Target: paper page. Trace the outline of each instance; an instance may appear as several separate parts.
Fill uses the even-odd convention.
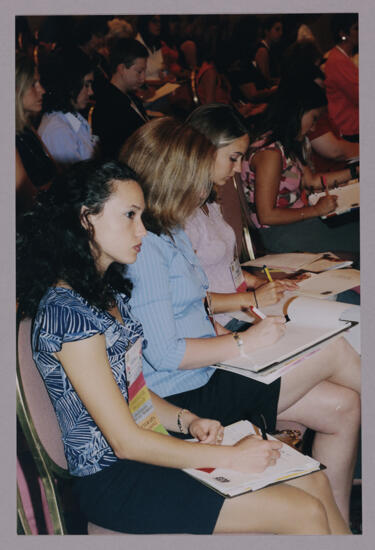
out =
[[[240,472],[221,468],[200,470],[194,469],[183,470],[220,491],[231,496],[247,490],[255,490],[282,479],[295,476],[295,474],[309,472],[318,469],[320,464],[312,458],[302,454],[284,443],[280,451],[281,455],[275,465],[267,467],[262,473],[254,474]],[[244,437],[255,433],[253,427],[249,421],[241,421],[226,427],[225,426],[223,444],[228,445],[232,445]],[[268,439],[274,439],[271,435]]]
[[[282,362],[272,367],[267,368],[258,372],[247,370],[226,365],[216,365],[216,367],[225,370],[256,380],[267,385],[299,366],[303,365],[303,363],[316,353],[320,351],[325,344],[319,344],[308,351],[284,362]],[[349,343],[353,343],[350,340]]]
[[[147,99],[146,104],[152,103],[161,98],[165,96],[170,94],[180,87],[180,84],[172,83],[171,84],[170,82],[165,84],[158,89],[156,91],[151,97]]]
[[[353,261],[347,260],[343,260],[337,256],[332,253],[326,253],[322,258],[315,261],[311,263],[304,265],[302,269],[310,272],[317,273],[329,270],[334,270],[346,267],[352,266]]]
[[[340,325],[340,317],[343,311],[349,308],[347,303],[326,300],[322,300],[311,297],[303,296],[297,296],[291,300],[287,307],[287,313],[291,321],[287,325],[287,329],[292,325],[297,324],[305,330],[304,327],[332,329]]]
[[[221,364],[246,369],[252,370],[256,372],[272,364],[281,362],[322,341],[323,339],[332,337],[342,329],[351,325],[348,323],[338,321],[333,329],[328,331],[326,327],[306,326],[301,327],[298,323],[288,323],[286,331],[277,343],[271,346],[262,348],[254,352],[248,357],[240,357],[222,362]]]
[[[284,335],[273,345],[259,349],[246,356],[239,357],[220,362],[224,365],[251,370],[256,372],[275,363],[279,363],[301,352],[305,349],[317,344],[321,341],[334,335],[343,329],[350,326],[350,323],[340,320],[340,315],[348,308],[348,304],[327,300],[318,300],[310,297],[296,296],[289,302],[284,300],[284,313],[287,313],[290,319],[287,323]]]
[[[330,194],[337,196],[337,207],[335,211],[329,215],[343,213],[349,210],[360,206],[360,184],[355,180],[350,180],[354,183],[349,182],[344,186],[333,189],[330,190]],[[308,200],[310,205],[315,205],[318,201],[320,197],[326,196],[326,193],[324,191],[319,193],[314,193],[310,195]],[[324,219],[327,216],[323,216]]]
[[[243,266],[258,267],[262,267],[265,265],[270,268],[277,268],[290,271],[297,271],[304,265],[312,262],[322,257],[325,253],[318,253],[314,254],[310,253],[286,253],[282,254],[269,254],[241,264]]]
[[[311,296],[317,298],[326,298],[327,296],[334,295],[360,285],[360,271],[355,269],[343,269],[341,270],[327,271],[317,274],[313,274],[308,278],[300,282],[296,293]]]

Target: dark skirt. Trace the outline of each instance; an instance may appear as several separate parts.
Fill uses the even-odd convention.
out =
[[[179,407],[185,408],[202,417],[219,420],[224,426],[242,420],[248,420],[260,426],[261,422],[259,415],[263,415],[266,421],[267,431],[272,433],[275,429],[276,424],[277,408],[280,390],[280,378],[268,385],[264,384],[253,379],[223,370],[217,369],[208,382],[208,383],[197,389],[165,397],[165,399]]]
[[[225,498],[180,470],[156,466],[128,460],[120,460],[112,466],[92,475],[76,478],[74,490],[79,500],[81,510],[88,521],[111,530],[132,534],[212,534],[223,503]]]
[[[309,219],[299,222],[289,224],[272,226],[268,228],[262,228],[258,229],[259,236],[267,253],[283,253],[303,251],[314,253],[332,251],[345,251],[359,256],[359,219],[340,224],[345,220],[344,215],[335,217],[333,223],[329,219],[325,220],[318,218]]]

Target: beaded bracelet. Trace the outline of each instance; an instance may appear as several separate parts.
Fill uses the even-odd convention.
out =
[[[182,422],[182,416],[184,412],[190,412],[186,409],[180,409],[177,414],[177,425],[179,429],[180,433],[187,434],[189,433],[188,429]]]
[[[254,289],[253,291],[255,303],[255,305],[258,309],[258,306],[259,308],[257,299],[256,295],[256,291]]]

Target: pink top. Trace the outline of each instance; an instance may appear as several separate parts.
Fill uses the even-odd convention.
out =
[[[257,228],[266,228],[270,226],[260,224],[256,212],[254,193],[255,187],[255,172],[250,168],[251,162],[255,154],[261,151],[268,150],[277,150],[280,152],[282,161],[282,171],[279,189],[276,200],[276,206],[279,208],[302,208],[305,204],[302,198],[302,191],[301,186],[303,174],[303,169],[300,162],[287,157],[281,142],[274,142],[264,146],[264,137],[262,139],[252,144],[248,160],[244,160],[242,164],[241,178],[243,182],[245,194],[250,206],[252,221]]]
[[[206,273],[209,283],[209,288],[212,292],[235,293],[236,289],[230,270],[230,265],[234,258],[235,254],[236,243],[235,234],[232,228],[223,218],[219,204],[215,203],[207,203],[209,215],[206,215],[202,209],[199,207],[186,223],[185,230],[199,259],[201,265]],[[214,316],[218,322],[224,325],[233,318],[227,314],[219,314]]]

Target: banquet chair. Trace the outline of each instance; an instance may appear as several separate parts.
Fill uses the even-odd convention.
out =
[[[17,413],[21,428],[34,461],[45,495],[50,522],[53,534],[68,534],[64,513],[63,502],[56,481],[71,478],[68,472],[61,436],[61,431],[53,407],[42,379],[32,357],[31,342],[31,319],[27,319],[17,322],[17,387],[16,391]],[[17,497],[17,520],[25,534],[31,534],[26,520],[21,498],[18,490]],[[89,523],[87,529],[89,534],[123,534]]]

